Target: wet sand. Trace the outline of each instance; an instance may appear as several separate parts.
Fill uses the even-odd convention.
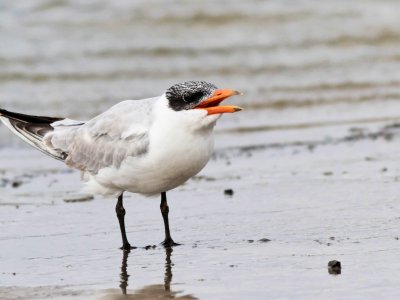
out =
[[[158,208],[159,200],[129,194],[126,202],[128,235],[132,243],[139,247],[126,256],[118,248],[120,240],[114,209],[115,201],[101,198],[83,202],[67,202],[63,200],[79,187],[79,173],[65,171],[64,167],[29,149],[12,151],[4,150],[0,154],[7,159],[2,171],[3,182],[8,182],[2,187],[0,217],[3,229],[0,239],[1,299],[120,299],[125,292],[133,299],[175,298],[184,299],[290,298],[303,299],[332,297],[354,299],[384,297],[391,300],[397,297],[400,265],[397,259],[400,249],[398,191],[400,176],[398,145],[400,138],[400,128],[396,126],[377,126],[377,130],[351,131],[340,139],[322,139],[302,144],[294,141],[279,143],[272,141],[264,146],[217,148],[214,160],[197,176],[185,185],[169,193],[173,237],[182,244],[169,252],[157,245],[163,239],[162,220]],[[335,259],[342,262],[342,275],[328,274],[328,262]],[[224,189],[233,189],[233,196],[224,195]],[[243,134],[231,133],[230,139],[237,139]],[[13,181],[20,181],[21,185],[12,188]],[[220,133],[216,137],[224,140],[224,134]],[[143,248],[149,245],[156,245],[147,250]]]

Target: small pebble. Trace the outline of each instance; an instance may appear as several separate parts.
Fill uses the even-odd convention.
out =
[[[22,186],[22,182],[20,181],[13,181],[12,183],[12,187],[14,188],[18,188],[21,184]]]
[[[225,195],[229,196],[233,196],[234,192],[232,189],[225,189],[224,192]]]
[[[328,267],[328,273],[333,275],[337,275],[341,274],[341,265],[340,261],[334,260],[330,261],[329,260]]]

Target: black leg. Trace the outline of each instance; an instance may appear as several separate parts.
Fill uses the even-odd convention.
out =
[[[166,192],[162,192],[161,195],[161,201],[160,208],[164,223],[165,231],[165,239],[162,243],[163,246],[167,248],[168,247],[176,246],[180,244],[175,243],[171,237],[170,233],[169,224],[168,213],[169,215],[169,209],[166,196]]]
[[[125,225],[124,219],[126,211],[125,210],[123,206],[123,194],[122,194],[118,197],[118,201],[116,205],[116,212],[118,219],[120,227],[121,234],[123,243],[123,246],[119,249],[126,250],[134,249],[137,247],[132,247],[129,243],[126,236]]]

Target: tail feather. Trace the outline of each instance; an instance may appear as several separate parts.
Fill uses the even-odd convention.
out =
[[[54,129],[51,125],[52,123],[63,120],[65,118],[57,118],[41,116],[36,116],[28,115],[12,112],[0,108],[0,118],[3,123],[15,134],[23,140],[32,146],[46,154],[54,158],[59,160],[64,161],[67,155],[66,153],[58,151],[55,149],[49,149],[44,142],[44,136],[49,132],[53,131]]]

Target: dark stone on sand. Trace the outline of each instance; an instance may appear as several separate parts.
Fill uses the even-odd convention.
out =
[[[17,188],[22,185],[22,182],[20,181],[13,181],[12,183],[12,187],[15,188]]]
[[[266,243],[271,241],[271,240],[267,238],[263,238],[259,240],[259,242]]]
[[[248,240],[249,243],[253,243],[254,241],[255,240],[250,240],[252,239]]]
[[[334,260],[330,261],[329,260],[328,267],[328,273],[333,275],[337,275],[341,274],[341,265],[340,261]]]
[[[225,195],[229,196],[233,196],[234,192],[233,189],[225,189],[224,192]]]

